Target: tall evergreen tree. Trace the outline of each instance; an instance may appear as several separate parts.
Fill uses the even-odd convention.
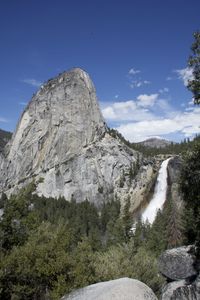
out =
[[[196,104],[200,104],[200,31],[198,31],[194,33],[194,41],[191,48],[192,52],[192,54],[189,59],[189,65],[193,70],[193,79],[189,81],[188,87],[191,92],[193,93],[194,99],[194,103]]]
[[[179,210],[178,211],[177,204],[172,200],[174,199],[169,199],[167,202],[167,206],[166,211],[167,217],[166,232],[167,246],[168,248],[172,248],[177,247],[181,245],[183,241],[183,231],[182,222]]]
[[[187,238],[189,242],[196,242],[198,249],[200,255],[200,193],[199,189],[200,185],[200,142],[197,142],[194,147],[192,151],[188,152],[185,156],[182,170],[181,175],[181,188],[183,195],[185,203],[185,210],[188,211],[187,215],[187,221],[185,229]]]

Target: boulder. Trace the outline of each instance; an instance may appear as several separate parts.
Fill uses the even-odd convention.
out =
[[[193,246],[184,246],[182,247],[176,248],[168,250],[167,250],[161,254],[158,264],[159,264],[159,269],[162,274],[166,277],[171,280],[177,280],[186,279],[191,277],[197,275],[197,272],[194,267],[195,260],[195,256],[191,253],[195,250]]]
[[[119,279],[109,281],[97,283],[78,290],[73,292],[66,296],[62,297],[62,300],[156,300],[157,298],[153,292],[148,286],[141,282],[137,280],[128,278],[123,278]]]
[[[186,281],[185,280],[181,280],[179,281],[169,282],[171,283],[166,284],[162,290],[162,295],[161,300],[170,300],[172,298],[174,291],[180,287],[182,287],[186,285]]]

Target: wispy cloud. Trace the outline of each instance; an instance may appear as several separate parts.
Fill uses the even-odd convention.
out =
[[[174,80],[173,79],[173,77],[169,76],[165,79],[168,81]]]
[[[4,123],[8,123],[9,121],[9,120],[3,117],[0,117],[0,122]]]
[[[132,68],[128,71],[128,75],[129,83],[130,88],[135,89],[133,88],[138,88],[144,85],[152,83],[148,80],[144,80],[139,76],[137,75],[141,73],[141,71],[134,68]]]
[[[141,71],[139,70],[137,70],[133,68],[131,68],[128,73],[128,74],[133,75],[135,75],[141,73]]]
[[[27,104],[27,102],[19,102],[19,105],[26,106]]]
[[[22,82],[35,87],[38,87],[42,85],[42,82],[35,79],[31,79],[27,78],[28,79],[24,79],[20,81]]]
[[[191,81],[193,78],[193,69],[188,67],[187,67],[183,69],[178,69],[174,71],[174,72],[178,74],[178,78],[183,81],[184,85],[187,86],[190,79]]]
[[[161,94],[170,92],[169,91],[169,88],[165,87],[164,88],[159,90],[160,95]]]

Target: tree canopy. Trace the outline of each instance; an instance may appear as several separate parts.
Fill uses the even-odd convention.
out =
[[[193,70],[193,79],[189,81],[188,86],[189,90],[193,93],[194,101],[195,104],[200,104],[200,31],[198,31],[194,33],[194,41],[191,47],[192,53],[192,54],[189,58],[188,64]]]

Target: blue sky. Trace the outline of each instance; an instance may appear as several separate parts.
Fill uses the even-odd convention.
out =
[[[200,109],[191,103],[192,96],[185,86],[192,73],[187,68],[187,61],[193,39],[192,33],[200,28],[200,0],[172,0],[162,1],[158,0],[106,1],[95,1],[39,0],[32,1],[19,0],[17,1],[1,1],[0,10],[0,128],[13,131],[25,105],[30,99],[41,83],[72,67],[81,67],[89,73],[96,87],[103,114],[109,126],[116,128],[130,141],[139,141],[152,136],[159,136],[177,141],[200,132]]]

